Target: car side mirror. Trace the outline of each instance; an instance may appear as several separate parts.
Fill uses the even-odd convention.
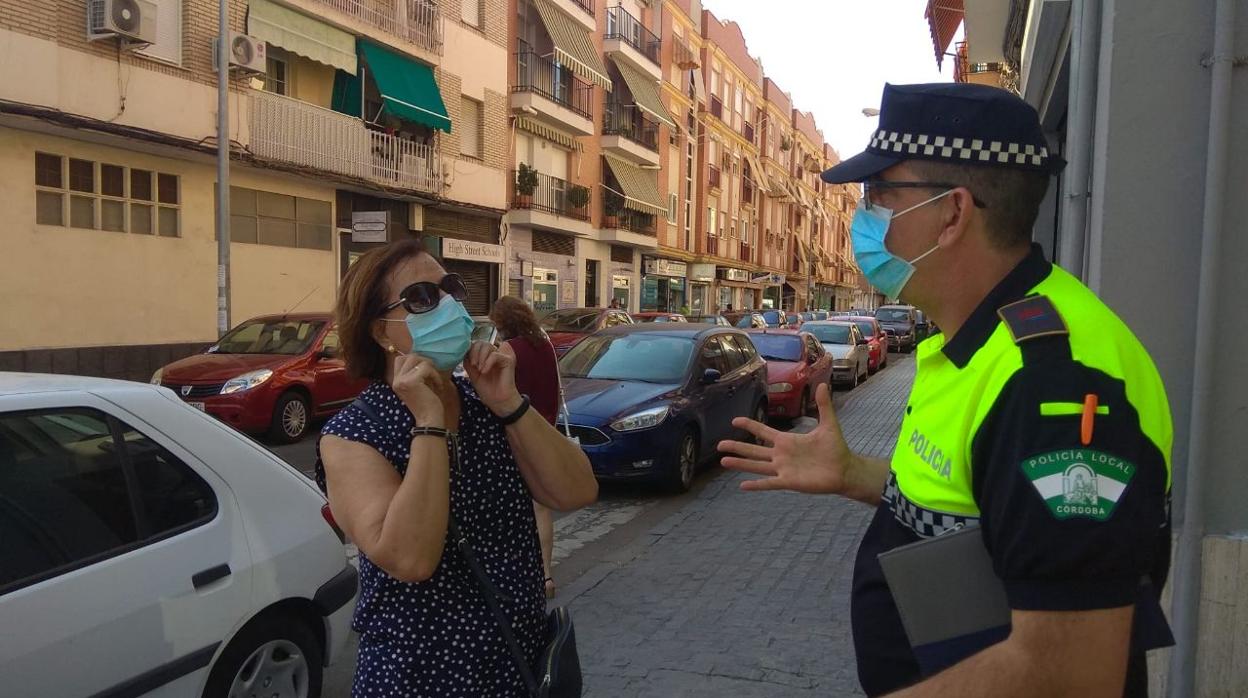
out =
[[[712,368],[707,368],[704,372],[701,380],[702,384],[707,385],[716,383],[721,379],[722,375],[720,371]]]
[[[812,365],[816,363],[818,359],[818,357],[812,354],[807,357],[807,363]]]

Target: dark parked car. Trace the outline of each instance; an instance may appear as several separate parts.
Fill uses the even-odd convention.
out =
[[[631,314],[632,319],[638,323],[662,323],[689,322],[685,316],[678,313],[656,312],[640,312]]]
[[[769,309],[761,311],[768,328],[773,329],[795,329],[799,328],[803,321],[800,314],[790,311]]]
[[[354,399],[368,383],[348,378],[343,361],[338,357],[339,337],[329,313],[305,313],[253,318],[237,326],[206,351],[162,367],[153,376],[151,382],[171,389],[183,400],[243,432],[266,432],[276,442],[295,442],[304,436],[312,419],[331,415]]]
[[[888,337],[890,350],[909,352],[913,350],[919,340],[918,335],[918,320],[917,311],[913,306],[905,305],[886,305],[879,308],[875,313],[875,317],[883,327]]]
[[[561,356],[587,336],[603,328],[635,323],[628,313],[622,310],[595,308],[576,308],[553,311],[541,319],[541,326],[547,333],[555,349],[557,355]]]
[[[728,311],[721,314],[733,327],[744,329],[766,329],[768,326],[767,322],[762,313],[755,311]]]
[[[658,480],[681,492],[689,488],[699,464],[715,454],[718,441],[746,436],[730,424],[733,418],[744,415],[764,422],[767,416],[767,366],[746,334],[731,328],[671,323],[609,328],[583,340],[559,361],[564,382],[570,429],[589,457],[598,479]]]
[[[832,385],[833,358],[811,333],[784,329],[751,331],[751,338],[759,352],[768,363],[769,415],[773,417],[792,418],[813,414],[815,410],[815,392],[819,384]]]

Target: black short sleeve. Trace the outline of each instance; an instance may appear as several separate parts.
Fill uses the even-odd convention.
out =
[[[1142,577],[1149,574],[1169,537],[1158,534],[1169,523],[1166,507],[1167,472],[1163,453],[1142,433],[1137,412],[1127,400],[1124,382],[1068,358],[1024,367],[1010,378],[971,444],[974,491],[980,510],[984,537],[998,574],[1004,581],[1011,608],[1022,610],[1083,610],[1127,606],[1136,601]],[[1080,422],[1086,395],[1096,394],[1098,407],[1089,444],[1084,444]]]

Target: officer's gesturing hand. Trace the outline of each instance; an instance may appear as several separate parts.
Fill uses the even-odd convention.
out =
[[[848,447],[833,408],[829,388],[821,384],[815,392],[820,421],[815,429],[805,434],[782,432],[748,418],[735,418],[732,425],[751,433],[761,444],[751,444],[730,440],[719,442],[719,452],[726,454],[721,463],[726,468],[766,476],[762,478],[743,482],[740,489],[749,491],[786,490],[816,494],[838,494],[871,504],[877,504],[888,474],[888,463],[856,456]]]

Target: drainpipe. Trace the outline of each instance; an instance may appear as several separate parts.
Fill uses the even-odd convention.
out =
[[[1101,0],[1075,0],[1072,19],[1067,150],[1069,160],[1063,180],[1064,187],[1057,256],[1058,262],[1075,276],[1085,280],[1085,253],[1093,148],[1100,28]]]
[[[1217,0],[1214,24],[1214,45],[1211,59],[1206,62],[1212,69],[1206,161],[1205,191],[1198,291],[1194,370],[1189,429],[1188,459],[1184,481],[1183,515],[1174,574],[1172,615],[1177,645],[1171,656],[1168,696],[1178,698],[1194,695],[1198,643],[1204,525],[1204,489],[1209,429],[1212,413],[1214,343],[1211,338],[1221,239],[1224,231],[1224,206],[1229,143],[1231,81],[1234,59],[1235,0]]]

